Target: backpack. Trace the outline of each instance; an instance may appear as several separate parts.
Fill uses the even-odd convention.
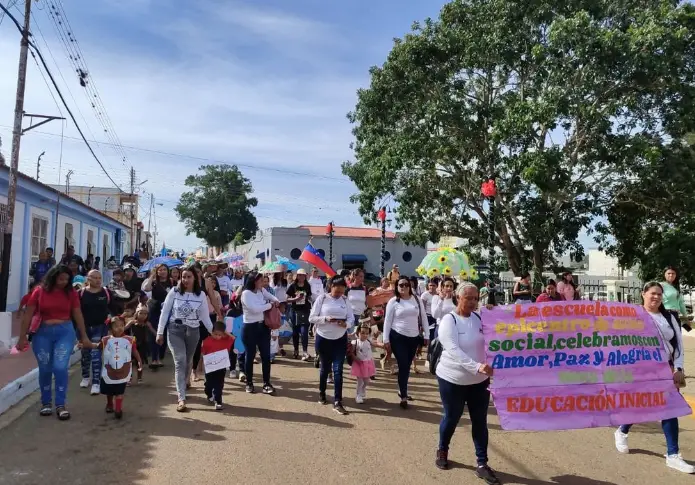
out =
[[[107,305],[110,305],[111,301],[111,294],[108,288],[107,287],[103,287],[106,293]],[[79,290],[79,294],[80,300],[81,300],[86,289],[84,287]]]
[[[431,374],[436,375],[436,369],[439,363],[442,354],[444,349],[440,342],[438,336],[430,342],[428,351],[429,359],[429,370]],[[451,311],[450,314],[454,320],[454,324],[456,325],[456,317]],[[481,319],[480,315],[476,312],[472,312],[472,314],[477,316],[480,320]]]

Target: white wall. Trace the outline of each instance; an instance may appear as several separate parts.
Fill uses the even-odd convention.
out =
[[[59,213],[57,227],[56,247],[54,249],[56,261],[61,259],[65,252],[65,224],[68,223],[73,225],[73,243],[75,247],[76,254],[81,255],[80,238],[80,221],[63,215]]]

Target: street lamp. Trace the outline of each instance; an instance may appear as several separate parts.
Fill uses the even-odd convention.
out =
[[[493,278],[494,272],[494,257],[496,244],[495,225],[495,198],[497,191],[494,175],[491,171],[491,176],[489,180],[482,183],[481,188],[482,195],[488,199],[489,208],[488,211],[489,248],[488,249],[489,253],[488,272],[489,270],[488,284],[489,304],[495,304],[495,291],[494,287],[495,283]]]
[[[328,237],[329,241],[329,266],[332,266],[333,258],[333,242],[334,230],[334,226],[333,222],[329,222],[326,227],[326,233]]]
[[[377,217],[380,222],[381,226],[381,250],[380,271],[380,275],[382,279],[385,275],[385,268],[386,238],[386,208],[382,207],[377,213]]]

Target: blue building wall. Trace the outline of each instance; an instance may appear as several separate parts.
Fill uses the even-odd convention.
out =
[[[73,238],[76,254],[86,257],[87,230],[91,230],[96,238],[95,245],[95,256],[102,256],[104,237],[106,237],[108,252],[107,258],[114,254],[120,260],[120,245],[116,244],[117,238],[121,238],[127,227],[102,213],[60,193],[60,203],[57,204],[59,193],[55,190],[28,177],[20,174],[18,181],[13,237],[7,311],[13,311],[18,309],[21,297],[26,293],[29,283],[29,272],[31,264],[31,248],[32,226],[34,218],[42,218],[48,221],[47,241],[46,246],[55,248],[55,256],[58,260],[64,252],[65,221],[73,225]],[[0,203],[7,204],[7,198],[9,171],[7,167],[0,167]]]

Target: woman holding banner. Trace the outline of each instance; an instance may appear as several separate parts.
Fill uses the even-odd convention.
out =
[[[663,287],[658,282],[649,282],[644,286],[642,295],[644,308],[653,319],[662,338],[673,372],[674,383],[679,389],[685,385],[684,368],[684,350],[681,331],[677,321],[665,308],[663,304]],[[677,417],[662,420],[662,427],[666,440],[667,449],[666,466],[682,472],[691,474],[695,473],[695,467],[685,462],[679,452],[679,426]],[[628,424],[620,427],[615,433],[615,447],[621,453],[629,453],[628,438],[628,433],[632,425]]]
[[[440,439],[436,457],[436,466],[444,471],[449,468],[448,453],[449,445],[466,405],[469,409],[472,436],[476,454],[477,464],[476,472],[478,477],[493,485],[500,483],[494,472],[488,465],[488,439],[487,412],[490,400],[489,379],[493,374],[493,369],[485,363],[485,347],[481,317],[474,311],[478,306],[479,292],[476,286],[466,281],[457,289],[457,308],[442,318],[439,329],[439,340],[443,349],[435,372],[437,377],[443,408],[443,414],[439,429]]]

